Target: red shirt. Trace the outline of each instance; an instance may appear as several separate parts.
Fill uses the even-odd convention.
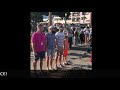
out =
[[[35,47],[35,51],[38,52],[45,51],[45,49],[46,37],[44,32],[41,32],[41,33],[37,31],[38,32],[33,33],[32,37],[31,40],[32,38],[32,43],[34,43]]]
[[[69,47],[68,39],[66,40],[65,38],[64,43],[64,49],[68,49]]]

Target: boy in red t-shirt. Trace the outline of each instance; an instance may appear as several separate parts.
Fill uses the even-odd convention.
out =
[[[67,61],[66,63],[67,59],[68,51],[69,47],[68,36],[65,36],[64,43],[64,54],[63,61],[63,65],[67,64]]]

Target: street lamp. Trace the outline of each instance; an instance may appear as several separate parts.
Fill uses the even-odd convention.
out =
[[[66,19],[67,13],[65,13],[65,28],[66,26]]]
[[[90,12],[90,26],[92,26],[92,12]]]
[[[49,25],[52,25],[52,12],[49,12]]]

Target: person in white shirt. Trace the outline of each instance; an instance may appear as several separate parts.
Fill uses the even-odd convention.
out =
[[[78,43],[78,29],[77,26],[74,32],[74,45],[77,45]]]
[[[85,35],[85,45],[89,39],[89,27],[87,27],[84,32],[86,33],[84,33]]]
[[[58,66],[57,67],[57,62],[58,60],[57,60],[59,56],[59,66],[60,68],[64,65],[61,64],[61,60],[63,56],[64,45],[64,41],[65,35],[63,32],[63,28],[60,28],[58,32],[55,34],[56,40],[56,48],[57,54],[55,60],[55,70]]]
[[[92,27],[90,29],[89,38],[90,40],[92,33]]]

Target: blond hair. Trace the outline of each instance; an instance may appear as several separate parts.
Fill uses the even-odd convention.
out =
[[[37,27],[40,27],[44,24],[41,23],[37,23]]]

